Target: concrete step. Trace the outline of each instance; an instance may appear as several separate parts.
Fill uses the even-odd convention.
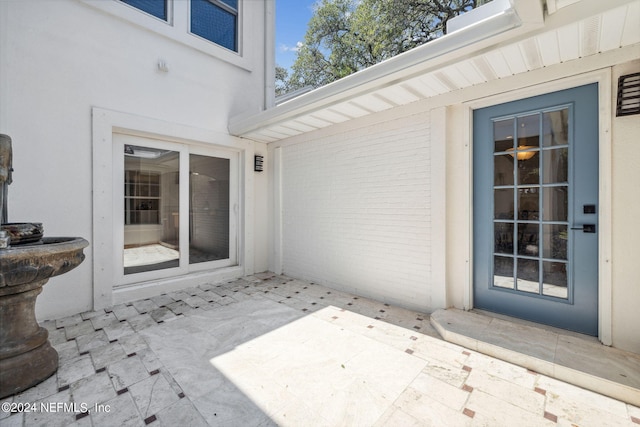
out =
[[[640,355],[602,345],[596,338],[499,315],[478,311],[466,311],[455,309],[447,309],[434,312],[431,316],[431,323],[441,336],[445,340],[531,370],[636,406],[640,406]]]

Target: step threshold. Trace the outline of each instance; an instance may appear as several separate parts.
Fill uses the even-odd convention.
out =
[[[457,309],[441,309],[431,314],[431,323],[444,340],[551,377],[619,400],[640,407],[640,355],[602,345],[596,338],[509,317],[481,311],[465,311]]]

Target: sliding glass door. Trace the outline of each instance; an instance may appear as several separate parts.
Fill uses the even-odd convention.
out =
[[[114,206],[117,211],[115,217],[122,219],[120,236],[114,236],[119,253],[115,264],[121,266],[119,284],[127,284],[184,274],[189,272],[230,266],[237,263],[238,164],[237,153],[122,134],[114,134],[114,153],[116,168],[114,179],[115,189],[122,188],[122,193],[115,192]]]

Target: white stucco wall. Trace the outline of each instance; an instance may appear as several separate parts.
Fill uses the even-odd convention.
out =
[[[0,131],[13,138],[14,181],[9,192],[9,218],[13,221],[38,221],[43,223],[46,236],[81,236],[92,242],[92,106],[226,134],[228,117],[246,111],[260,111],[265,105],[265,29],[264,12],[266,2],[242,1],[242,59],[237,61],[227,59],[237,54],[202,48],[202,39],[190,45],[191,35],[185,34],[178,40],[156,32],[145,24],[158,21],[118,2],[107,0],[93,3],[126,8],[126,14],[116,16],[88,2],[75,0],[0,1]],[[93,309],[93,250],[91,246],[84,251],[88,258],[77,269],[63,276],[51,279],[38,299],[37,314],[39,319],[52,318]],[[246,252],[254,257],[259,270],[266,269],[266,241],[256,242],[251,236],[252,245]],[[254,204],[256,210],[264,213],[266,201],[263,197]],[[266,178],[257,175],[251,185],[266,186]],[[161,72],[157,66],[159,59],[164,60],[169,71]],[[126,16],[136,16],[133,24]],[[257,226],[264,220],[255,219]],[[265,146],[255,143],[257,149]]]

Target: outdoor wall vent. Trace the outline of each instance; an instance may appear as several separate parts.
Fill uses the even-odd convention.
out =
[[[254,158],[254,171],[258,172],[262,172],[263,171],[264,157],[260,155],[255,155]]]
[[[618,82],[617,101],[616,116],[623,116],[636,114],[640,114],[640,73],[635,73],[620,77]]]

